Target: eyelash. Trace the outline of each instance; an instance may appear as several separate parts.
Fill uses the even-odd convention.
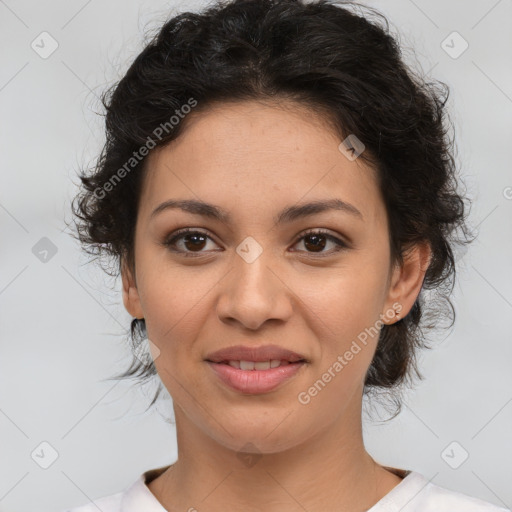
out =
[[[319,235],[324,235],[329,240],[335,243],[336,247],[333,251],[326,253],[316,253],[316,257],[326,257],[349,248],[346,243],[322,229],[311,229],[302,234],[295,242],[293,245],[295,245],[303,239],[312,234]],[[184,237],[184,235],[191,234],[196,234],[205,236],[211,240],[211,237],[205,232],[192,228],[184,228],[172,234],[168,239],[163,242],[163,245],[170,248],[175,245],[176,241]],[[204,254],[200,252],[196,253],[192,252],[187,252],[171,249],[174,253],[179,253],[186,257],[200,257]],[[315,255],[315,253],[309,253],[307,254]]]

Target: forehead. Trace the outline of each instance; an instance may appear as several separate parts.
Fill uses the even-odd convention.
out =
[[[206,110],[190,114],[185,120],[184,132],[168,145],[154,149],[146,159],[147,171],[142,196],[140,216],[148,215],[156,205],[171,198],[198,198],[216,204],[224,204],[229,208],[235,201],[251,206],[259,205],[271,208],[276,202],[285,204],[321,199],[338,198],[352,203],[369,219],[382,214],[382,206],[374,169],[359,159],[351,161],[338,148],[342,140],[325,118],[313,110],[293,103],[275,104],[250,101],[238,103],[218,104]]]

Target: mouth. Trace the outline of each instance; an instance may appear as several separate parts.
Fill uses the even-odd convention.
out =
[[[215,377],[219,378],[220,382],[232,390],[247,394],[260,394],[272,391],[299,373],[305,367],[310,363],[304,355],[275,344],[257,346],[247,345],[240,345],[227,347],[207,355],[205,361],[212,370]]]
[[[279,387],[293,377],[296,377],[299,373],[307,364],[306,360],[303,359],[293,362],[286,360],[253,361],[237,360],[229,360],[217,362],[205,360],[213,371],[214,375],[227,387],[240,393],[251,395],[269,393]]]

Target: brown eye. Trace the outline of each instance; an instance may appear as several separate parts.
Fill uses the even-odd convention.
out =
[[[198,233],[197,234],[191,233],[193,234],[187,234],[183,236],[183,242],[186,248],[193,251],[200,250],[206,245],[206,239],[207,237],[202,234]]]
[[[316,253],[321,255],[319,256],[329,255],[340,251],[348,247],[344,242],[322,230],[312,230],[303,235],[297,242],[295,245],[300,242],[303,241],[307,253]],[[330,251],[324,251],[324,249],[329,242],[334,243],[334,250]]]
[[[304,242],[305,246],[308,250],[312,250],[314,252],[321,252],[326,245],[326,236],[322,234],[310,234],[304,237]]]
[[[179,231],[176,233],[169,239],[164,242],[164,245],[170,248],[175,252],[181,253],[186,256],[196,256],[195,252],[199,256],[202,254],[203,250],[207,244],[207,240],[211,239],[205,232],[200,231],[187,228]],[[181,243],[181,247],[179,247],[179,243]]]

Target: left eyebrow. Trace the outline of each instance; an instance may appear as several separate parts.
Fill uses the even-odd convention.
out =
[[[312,202],[289,206],[282,210],[274,219],[275,224],[279,224],[288,223],[298,219],[318,214],[326,211],[335,210],[341,211],[364,220],[362,213],[353,205],[339,199],[331,199],[329,200]],[[166,209],[180,209],[186,212],[206,217],[226,223],[231,223],[231,216],[227,211],[218,206],[198,200],[190,199],[185,200],[169,200],[162,203],[154,209],[150,215],[150,219]]]

